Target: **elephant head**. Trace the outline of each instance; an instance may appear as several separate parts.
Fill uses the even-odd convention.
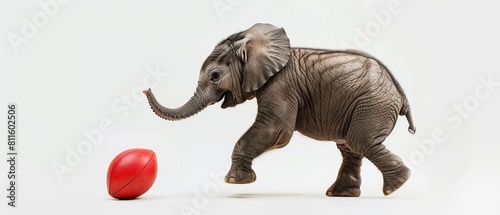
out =
[[[279,72],[288,63],[291,51],[289,40],[283,28],[278,28],[269,24],[256,24],[249,29],[232,35],[218,44],[203,64],[199,75],[198,84],[193,96],[183,106],[173,109],[164,107],[157,100],[150,89],[144,91],[152,110],[160,117],[167,120],[179,120],[187,118],[199,112],[208,106],[224,99],[221,108],[232,107],[254,97],[256,91],[263,87],[270,77]]]

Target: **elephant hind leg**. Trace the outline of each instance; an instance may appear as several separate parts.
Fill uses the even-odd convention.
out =
[[[377,168],[382,172],[384,181],[383,190],[384,195],[390,195],[404,184],[409,178],[411,174],[410,169],[405,166],[402,161],[399,157],[393,154],[381,144],[378,144],[372,148],[373,154],[368,154],[366,155],[369,160],[374,163]]]
[[[347,144],[352,151],[365,157],[373,163],[382,173],[384,182],[383,187],[383,193],[386,195],[390,195],[403,185],[409,178],[411,173],[410,169],[406,167],[399,157],[388,150],[382,143],[390,133],[393,127],[393,123],[383,123],[371,124],[371,126],[367,126],[366,120],[358,125],[354,122],[350,129],[347,140]],[[387,125],[385,126],[379,126],[381,125]]]
[[[360,169],[362,162],[362,156],[353,152],[344,144],[338,143],[336,147],[340,150],[343,160],[341,166],[339,170],[337,178],[333,185],[326,191],[326,195],[329,196],[358,197],[361,193],[360,188],[361,182]]]

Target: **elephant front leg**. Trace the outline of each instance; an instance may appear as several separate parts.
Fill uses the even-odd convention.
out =
[[[266,151],[276,148],[280,148],[287,145],[293,133],[293,129],[287,128],[284,126],[263,124],[256,121],[253,126],[242,136],[235,146],[232,156],[232,165],[228,173],[225,178],[225,182],[233,184],[240,184],[251,183],[256,180],[256,175],[251,166],[254,159]]]
[[[254,171],[251,166],[253,160],[256,156],[245,155],[243,148],[248,148],[243,146],[246,145],[240,140],[236,145],[236,146],[233,152],[232,159],[232,164],[230,169],[224,179],[226,183],[237,184],[242,184],[251,183],[256,180],[256,175]]]

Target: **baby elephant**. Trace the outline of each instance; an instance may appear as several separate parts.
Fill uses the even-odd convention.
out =
[[[363,156],[367,158],[383,173],[383,193],[388,196],[402,186],[410,176],[410,170],[405,166],[400,158],[389,151],[382,143],[394,128],[399,115],[405,115],[409,125],[408,131],[413,134],[416,130],[412,120],[409,103],[402,88],[384,64],[375,58],[363,52],[351,50],[339,51],[302,48],[291,48],[288,38],[283,28],[278,28],[269,24],[256,24],[249,29],[232,35],[219,43],[202,65],[196,90],[191,99],[181,107],[172,109],[161,106],[150,89],[144,91],[152,109],[159,117],[168,120],[179,120],[187,118],[199,112],[206,107],[222,100],[222,108],[233,107],[247,100],[257,98],[258,113],[253,124],[236,143],[232,156],[232,165],[224,180],[228,183],[239,184],[250,183],[256,180],[256,175],[252,168],[252,161],[266,151],[287,146],[295,130],[316,140],[335,142],[343,157],[343,161],[336,180],[326,192],[327,196],[360,196],[360,168]]]

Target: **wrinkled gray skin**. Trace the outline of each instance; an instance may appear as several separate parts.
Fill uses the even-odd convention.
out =
[[[254,159],[266,151],[287,146],[295,130],[316,140],[335,141],[343,157],[343,161],[336,180],[326,192],[327,196],[360,196],[360,169],[362,158],[366,157],[381,171],[384,179],[383,194],[388,195],[394,192],[408,180],[410,172],[399,157],[387,150],[382,143],[391,132],[399,115],[405,115],[408,121],[410,133],[415,133],[415,128],[412,121],[409,104],[401,87],[388,70],[381,62],[366,53],[351,50],[343,51],[322,50],[290,47],[289,40],[284,30],[268,24],[257,24],[246,31],[234,34],[218,44],[202,66],[196,91],[190,100],[184,105],[173,110],[160,105],[150,89],[144,91],[153,110],[159,117],[168,120],[180,120],[192,116],[206,107],[223,99],[222,108],[233,107],[247,100],[257,98],[258,113],[253,124],[236,143],[232,156],[232,165],[224,180],[228,183],[241,184],[250,183],[256,180],[256,176],[251,166]]]

